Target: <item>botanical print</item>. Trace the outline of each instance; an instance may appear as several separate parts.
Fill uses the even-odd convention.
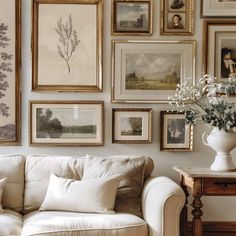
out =
[[[16,119],[15,88],[16,90],[15,81],[16,81],[15,74],[15,16],[15,11],[16,7],[15,5],[15,1],[1,0],[0,5],[0,117],[0,141],[16,141]]]
[[[125,82],[125,86],[126,90],[175,90],[177,84],[180,83],[181,69],[181,54],[169,53],[127,53],[126,56],[126,64],[125,62],[126,67],[125,71],[126,73]]]
[[[167,143],[170,144],[182,143],[183,145],[185,142],[185,119],[168,119],[167,117]]]
[[[120,121],[121,125],[121,136],[141,136],[142,134],[142,117],[121,117]]]
[[[149,19],[149,7],[150,7],[148,3],[139,3],[137,2],[133,3],[121,2],[116,2],[116,30],[119,31],[148,31],[149,25],[148,23]]]
[[[76,110],[73,108],[37,108],[36,111],[37,121],[36,128],[37,126],[36,135],[37,138],[48,138],[46,137],[57,139],[95,139],[97,134],[96,119],[96,113],[94,109],[80,109]]]

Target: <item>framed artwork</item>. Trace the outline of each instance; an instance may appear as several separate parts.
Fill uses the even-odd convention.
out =
[[[102,63],[103,7],[103,0],[33,0],[33,19],[32,42],[32,58],[33,62],[32,89],[34,91],[77,92],[97,92],[102,91]]]
[[[21,54],[21,0],[1,0],[0,3],[0,117],[0,145],[20,145],[21,122],[20,109],[21,102],[19,86],[20,82]]]
[[[112,9],[112,34],[115,35],[151,35],[152,33],[152,18],[153,4],[153,0],[113,0]]]
[[[160,150],[163,151],[192,151],[193,149],[193,126],[191,125],[186,125],[185,121],[185,117],[184,113],[177,112],[173,112],[161,111],[160,114],[160,126],[161,136]]]
[[[206,18],[229,18],[235,18],[236,5],[236,1],[234,0],[201,0],[201,17]]]
[[[203,69],[205,73],[211,74],[215,76],[219,82],[226,86],[230,85],[231,89],[230,92],[232,96],[236,94],[235,82],[236,78],[236,20],[208,20],[204,22],[204,41],[203,64]]]
[[[190,76],[193,84],[195,80],[195,41],[189,41],[185,40],[179,41],[141,41],[113,40],[112,59],[112,102],[117,103],[168,103],[168,97],[175,94],[176,84],[184,82]]]
[[[193,35],[194,33],[194,10],[195,0],[161,0],[161,34],[164,35]]]
[[[135,144],[144,143],[151,143],[152,141],[152,109],[150,108],[113,108],[112,111],[112,128],[113,126],[112,135],[112,142],[115,143],[121,143],[126,144],[137,143]]]
[[[103,145],[104,135],[103,136],[104,122],[104,103],[101,101],[30,101],[30,145],[55,146],[99,146]]]

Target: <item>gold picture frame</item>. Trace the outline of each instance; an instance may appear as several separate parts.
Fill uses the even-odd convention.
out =
[[[112,0],[112,24],[111,22],[112,30],[112,35],[141,35],[139,36],[146,35],[152,35],[152,31],[153,9],[153,0]],[[129,16],[129,18],[126,17]]]
[[[1,38],[0,39],[0,82],[1,80],[0,97],[1,100],[0,105],[0,113],[1,117],[0,122],[0,146],[20,145],[21,141],[21,93],[20,89],[21,69],[21,0],[2,0],[0,3],[0,14],[1,18],[0,25],[1,26],[0,31]]]
[[[29,127],[29,142],[31,146],[102,146],[104,143],[104,101],[29,101],[30,116],[29,119],[30,120]]]
[[[148,144],[152,143],[152,108],[112,108],[112,143],[129,144]]]
[[[165,111],[161,111],[160,114],[160,150],[163,151],[170,151],[174,152],[179,151],[185,151],[189,152],[193,151],[193,126],[191,125],[186,126],[185,115],[183,112],[178,112],[174,111],[170,112]]]
[[[230,95],[236,96],[236,88],[233,82],[236,78],[236,42],[235,44],[236,36],[236,20],[223,20],[217,19],[219,20],[205,20],[204,23],[203,46],[203,72],[213,75],[217,78],[217,82],[223,83],[224,87],[230,85],[231,89],[230,90]],[[228,58],[224,59],[225,55]],[[230,64],[230,66],[227,65]]]
[[[32,52],[33,67],[32,72],[32,90],[38,92],[102,92],[102,53],[103,31],[103,0],[33,0],[32,9],[33,7]]]
[[[122,40],[112,40],[112,66],[111,70],[112,76],[111,103],[169,103],[168,97],[174,95],[177,83],[182,83],[191,77],[191,83],[194,84],[195,80],[195,52],[196,42],[192,40],[166,41],[158,41]]]
[[[161,15],[160,30],[161,35],[193,35],[194,33],[194,10],[195,0],[161,0]]]

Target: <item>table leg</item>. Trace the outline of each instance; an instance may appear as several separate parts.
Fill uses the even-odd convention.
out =
[[[192,207],[194,208],[192,212],[193,217],[192,228],[192,235],[195,236],[202,236],[202,222],[201,218],[202,214],[203,214],[201,209],[203,206],[203,205],[200,198],[201,197],[200,195],[196,195],[195,197],[194,195],[194,201],[193,199]]]

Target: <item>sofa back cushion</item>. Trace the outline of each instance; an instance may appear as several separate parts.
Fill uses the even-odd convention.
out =
[[[36,210],[38,210],[44,200],[48,186],[51,172],[52,173],[58,176],[70,179],[80,180],[82,176],[83,170],[83,165],[84,161],[83,158],[77,158],[68,156],[40,155],[31,155],[26,158],[25,173],[25,187],[24,210],[24,214]]]
[[[7,155],[3,156],[0,156],[0,179],[5,178],[7,178],[7,182],[4,188],[2,199],[2,204],[3,208],[5,208],[13,210],[18,212],[22,211],[23,207],[24,181],[24,175],[25,157],[24,157],[20,155]]]

